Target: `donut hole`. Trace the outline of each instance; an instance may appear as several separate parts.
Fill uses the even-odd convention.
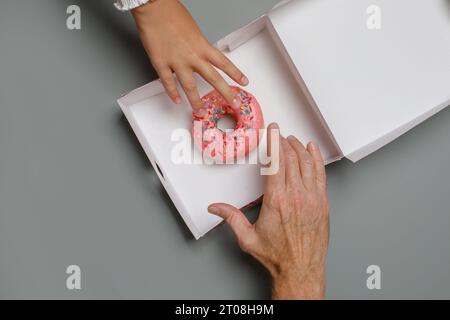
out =
[[[226,132],[226,130],[234,130],[236,126],[236,121],[231,115],[227,114],[225,114],[218,122],[216,127],[224,132]]]

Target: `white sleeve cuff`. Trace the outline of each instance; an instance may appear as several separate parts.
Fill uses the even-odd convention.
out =
[[[146,4],[152,0],[117,0],[114,4],[117,9],[123,12],[129,11],[145,4]]]

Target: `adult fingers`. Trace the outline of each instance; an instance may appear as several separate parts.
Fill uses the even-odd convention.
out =
[[[210,62],[215,66],[224,72],[232,79],[237,83],[243,86],[246,86],[250,83],[247,77],[219,50],[214,47],[209,57]]]
[[[300,166],[301,176],[302,181],[304,186],[308,189],[312,189],[315,185],[315,173],[314,166],[312,158],[301,142],[296,138],[291,135],[288,139],[290,144],[297,154],[299,162],[298,165]]]
[[[222,203],[216,203],[218,204],[213,204],[208,207],[209,212],[222,218],[229,225],[238,241],[240,247],[245,251],[251,251],[252,246],[256,243],[257,235],[253,225],[249,221],[243,213],[242,211],[230,205]]]
[[[307,149],[310,154],[312,159],[313,159],[314,165],[314,169],[315,171],[317,184],[320,189],[324,191],[326,190],[326,174],[324,161],[321,153],[320,148],[316,143],[312,142],[308,144]]]
[[[267,141],[268,155],[270,158],[270,166],[267,171],[268,173],[266,185],[266,195],[274,190],[279,190],[285,188],[285,164],[283,147],[281,143],[281,136],[279,128],[277,124],[273,123],[268,126],[267,132]]]
[[[201,102],[197,87],[197,84],[193,75],[192,70],[186,69],[180,70],[175,70],[179,81],[195,113],[201,116],[205,112],[201,108]]]
[[[281,137],[281,143],[283,148],[285,160],[286,174],[285,172],[287,186],[297,190],[303,188],[299,188],[299,185],[303,187],[302,183],[298,157],[296,152],[287,139]]]
[[[236,109],[240,107],[241,103],[240,99],[236,96],[236,92],[232,89],[215,68],[209,64],[200,62],[195,68],[195,71],[200,75],[218,91],[232,107]]]
[[[157,69],[158,74],[167,94],[171,99],[174,103],[179,104],[181,103],[181,99],[171,70],[169,67],[165,67],[158,70]]]

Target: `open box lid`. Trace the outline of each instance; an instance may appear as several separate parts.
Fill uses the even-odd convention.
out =
[[[393,1],[339,0],[293,0],[284,2],[268,13],[268,18],[295,68],[298,77],[304,84],[316,107],[345,157],[356,161],[370,154],[450,104],[450,2],[446,0],[397,0]],[[381,30],[368,29],[367,22],[372,13],[373,4],[378,5],[381,13]]]

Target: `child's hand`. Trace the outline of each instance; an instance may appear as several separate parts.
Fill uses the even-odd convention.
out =
[[[140,33],[143,44],[169,96],[175,103],[179,104],[181,99],[173,77],[174,71],[194,110],[201,116],[201,103],[195,80],[192,72],[198,73],[216,89],[217,89],[232,106],[239,107],[239,100],[234,95],[230,87],[213,66],[223,71],[235,81],[244,86],[248,85],[248,80],[239,69],[218,50],[209,43],[203,35],[192,17],[185,7],[177,0],[157,0],[133,10],[133,14]]]

